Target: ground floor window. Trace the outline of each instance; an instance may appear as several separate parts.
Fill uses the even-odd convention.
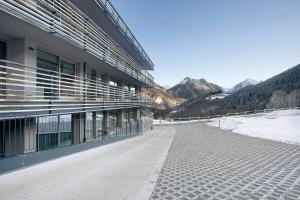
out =
[[[38,140],[38,146],[37,144],[38,150],[43,150],[57,147],[58,145],[58,116],[48,116],[46,117],[39,117],[38,120],[38,136],[37,134]]]
[[[72,144],[72,117],[69,113],[69,115],[60,115],[60,144],[61,146],[70,145]]]
[[[37,140],[38,144],[37,145],[38,150],[44,150],[57,147],[60,145],[60,146],[71,145],[72,143],[72,118],[71,113],[67,115],[39,117],[37,120],[38,129]]]

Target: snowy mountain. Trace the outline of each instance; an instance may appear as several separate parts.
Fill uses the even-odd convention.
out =
[[[237,84],[226,92],[230,93],[234,93],[244,88],[258,84],[259,82],[255,80],[251,79],[247,79]]]
[[[192,99],[175,108],[177,112],[171,115],[174,117],[182,117],[205,116],[217,115],[235,112],[239,112],[255,110],[260,110],[268,108],[283,108],[300,107],[300,64],[271,78],[250,87],[248,86],[256,82],[247,80],[235,89],[242,88],[238,91],[233,93],[222,99],[208,100],[201,98]]]
[[[175,96],[186,99],[191,99],[196,98],[200,96],[205,96],[209,94],[214,94],[221,93],[223,89],[219,86],[215,84],[207,82],[205,79],[193,79],[189,77],[186,77],[179,83],[168,90],[169,93]]]

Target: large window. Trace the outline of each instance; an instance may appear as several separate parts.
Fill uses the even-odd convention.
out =
[[[102,85],[104,79],[104,75],[91,68],[87,67],[86,70],[86,88],[87,86],[86,95],[88,99],[91,99],[99,98],[103,99],[105,96],[106,91],[102,89],[104,89]]]
[[[45,99],[49,99],[58,98],[58,96],[73,96],[75,93],[75,64],[68,62],[64,60],[60,60],[59,56],[57,56],[48,52],[38,49],[37,54],[37,82],[38,80],[37,87],[37,94],[45,98]]]
[[[45,117],[39,117],[38,120],[38,150],[43,150],[53,148],[58,146],[58,116],[49,116]]]
[[[57,56],[41,50],[37,50],[37,68],[38,66],[37,73],[37,95],[43,97],[47,99],[57,98],[58,96],[59,76],[59,57]]]
[[[75,73],[75,64],[62,60],[61,61],[61,80],[60,84],[61,86],[61,90],[60,92],[61,96],[71,96],[75,94],[75,77],[74,79]]]

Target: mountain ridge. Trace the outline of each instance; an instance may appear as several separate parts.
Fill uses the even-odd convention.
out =
[[[204,96],[208,94],[212,94],[221,93],[222,91],[222,87],[221,87],[216,84],[208,82],[203,78],[197,79],[193,79],[189,77],[185,77],[182,81],[177,84],[169,89],[168,90],[169,93],[180,98],[187,99],[187,100],[199,97],[200,96],[204,97]]]
[[[272,108],[295,107],[300,106],[300,64],[299,64],[271,78],[250,87],[246,87],[238,91],[231,94],[223,99],[207,100],[200,97],[190,100],[186,102],[175,108],[176,113],[175,111],[172,115],[172,117],[182,117],[205,116],[224,114],[231,112],[239,112],[262,109],[268,108]]]

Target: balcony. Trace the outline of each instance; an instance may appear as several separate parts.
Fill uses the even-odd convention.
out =
[[[69,113],[104,110],[108,110],[135,107],[146,106],[150,103],[145,99],[141,100],[141,93],[130,91],[124,87],[110,85],[101,81],[89,79],[59,72],[25,65],[0,59],[0,118],[8,118],[33,116]]]
[[[153,70],[154,66],[153,62],[151,60],[140,44],[135,37],[128,27],[109,0],[96,0],[96,1],[100,6],[109,16],[112,22],[118,27],[121,32],[128,40],[134,47],[136,51],[140,52],[139,53],[143,58],[146,62],[148,65],[150,67],[148,68]]]
[[[115,41],[107,34],[95,23],[90,19],[76,7],[68,1],[50,0],[29,0],[25,1],[17,0],[4,0],[0,2],[0,9],[43,30],[76,46],[94,56],[100,60],[107,63],[112,66],[130,76],[149,86],[153,86],[153,77],[144,69],[142,65],[131,56]]]

